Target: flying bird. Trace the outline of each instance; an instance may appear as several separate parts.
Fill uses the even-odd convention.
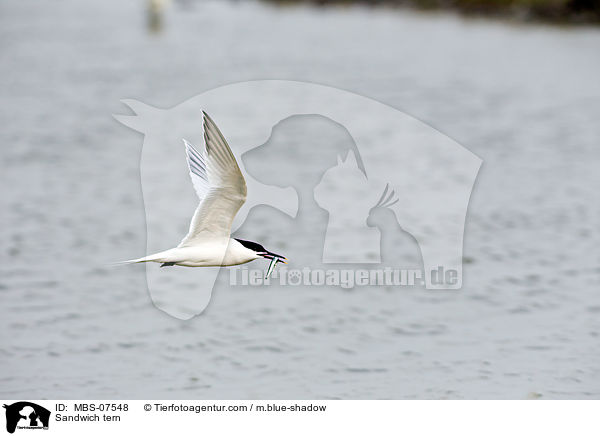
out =
[[[161,267],[172,266],[202,267],[229,266],[244,264],[257,259],[263,258],[271,260],[265,278],[269,278],[278,262],[286,263],[287,259],[283,256],[269,251],[258,243],[230,237],[231,227],[235,216],[246,200],[247,190],[245,181],[234,156],[224,137],[212,119],[203,110],[203,124],[205,149],[202,153],[184,139],[187,162],[192,183],[200,201],[191,221],[188,233],[177,247],[136,259],[121,262],[126,264],[146,262],[160,262]]]

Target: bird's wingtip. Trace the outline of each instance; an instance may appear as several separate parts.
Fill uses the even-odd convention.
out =
[[[202,112],[203,116],[203,120],[205,124],[215,124],[215,123],[207,112],[203,110]]]

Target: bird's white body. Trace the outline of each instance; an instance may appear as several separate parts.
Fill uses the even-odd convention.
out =
[[[207,114],[203,112],[203,121],[205,150],[201,153],[185,140],[186,156],[192,182],[200,202],[192,218],[188,233],[177,247],[136,259],[130,260],[123,263],[157,262],[165,266],[209,267],[214,266],[231,266],[243,264],[262,257],[271,260],[267,276],[271,272],[277,262],[284,262],[285,257],[269,252],[258,243],[230,238],[230,233],[233,219],[245,201],[247,192],[245,180],[225,139],[213,121]]]
[[[147,256],[143,258],[127,261],[128,263],[147,262],[155,262],[191,267],[232,266],[244,264],[257,259],[262,258],[256,252],[245,247],[235,239],[229,238],[215,238],[208,239],[197,245],[182,247],[177,247]]]

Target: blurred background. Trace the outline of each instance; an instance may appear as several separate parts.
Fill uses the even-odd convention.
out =
[[[353,398],[475,398],[600,398],[600,204],[598,200],[600,144],[600,33],[597,1],[412,1],[409,7],[383,2],[140,1],[58,1],[6,0],[0,3],[0,137],[2,144],[1,176],[0,349],[0,398]],[[143,268],[108,268],[106,262],[140,256],[146,249],[146,231],[139,168],[143,136],[115,122],[112,113],[128,113],[119,100],[130,97],[166,109],[201,92],[229,83],[258,79],[289,79],[324,84],[374,98],[424,121],[480,156],[484,161],[472,196],[465,234],[463,290],[446,292],[394,289],[320,289],[218,288],[206,313],[189,321],[177,320],[154,308],[149,297]]]

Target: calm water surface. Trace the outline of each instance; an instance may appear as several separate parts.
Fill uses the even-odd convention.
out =
[[[600,204],[598,200],[600,144],[600,33],[597,29],[532,26],[383,9],[275,7],[252,2],[171,2],[162,19],[150,18],[144,2],[8,1],[0,3],[0,122],[2,195],[0,285],[0,398],[452,398],[600,398]],[[143,267],[108,268],[106,262],[135,257],[145,252],[146,232],[139,171],[142,136],[118,124],[110,114],[127,112],[118,100],[133,97],[160,107],[171,107],[200,92],[232,82],[272,78],[317,82],[369,96],[413,115],[460,142],[484,160],[471,201],[465,240],[465,284],[461,291],[435,292],[380,289],[267,288],[219,287],[207,312],[191,321],[179,321],[156,309],[149,300]],[[258,218],[244,227],[245,236],[265,234]]]

